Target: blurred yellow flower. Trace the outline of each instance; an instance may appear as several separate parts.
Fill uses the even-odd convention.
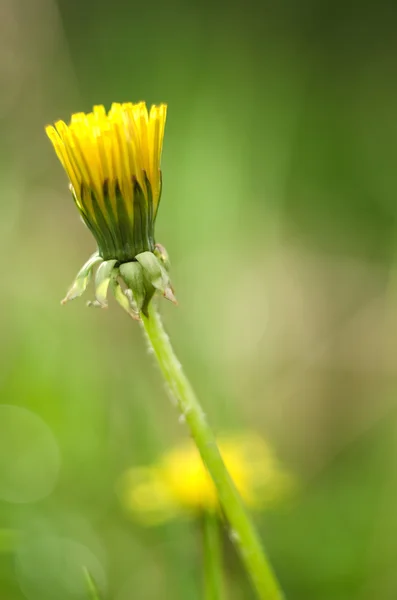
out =
[[[161,178],[160,163],[166,116],[166,105],[152,106],[149,112],[144,102],[136,103],[114,103],[107,114],[103,106],[95,106],[90,114],[79,113],[73,114],[69,125],[60,120],[53,126],[46,126],[46,132],[52,143],[56,153],[69,178],[74,199],[82,217],[98,243],[100,257],[105,260],[131,261],[141,252],[154,250],[154,225],[161,194]]]
[[[155,524],[172,518],[181,512],[194,513],[218,510],[217,495],[212,481],[209,476],[193,443],[187,442],[175,448],[162,456],[158,462],[148,467],[130,469],[122,477],[120,489],[122,501],[128,511],[147,524]],[[271,505],[284,497],[291,487],[292,477],[281,469],[270,447],[261,437],[253,433],[221,436],[218,440],[219,448],[227,468],[236,486],[244,501],[249,507],[258,509]]]

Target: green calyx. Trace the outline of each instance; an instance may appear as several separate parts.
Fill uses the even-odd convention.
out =
[[[106,180],[103,187],[103,195],[99,198],[94,190],[86,186],[82,186],[79,197],[72,191],[76,205],[84,222],[95,238],[98,245],[100,256],[105,260],[115,259],[121,262],[132,261],[139,254],[146,251],[153,252],[155,248],[154,239],[154,228],[156,213],[153,203],[152,191],[149,181],[146,177],[142,188],[134,178],[133,185],[133,199],[127,201],[117,184],[111,186]]]
[[[154,294],[160,294],[167,299],[176,304],[176,301],[168,272],[169,264],[168,256],[163,246],[157,245],[154,253],[147,250],[136,255],[135,259],[127,262],[121,262],[115,259],[103,260],[98,253],[93,254],[80,270],[66,296],[62,304],[81,296],[85,291],[92,277],[96,265],[95,280],[95,300],[88,302],[89,306],[105,308],[108,306],[107,297],[110,290],[120,306],[134,319],[139,319],[141,311],[147,316],[148,305]]]

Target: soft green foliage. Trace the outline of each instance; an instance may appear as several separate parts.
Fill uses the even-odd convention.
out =
[[[172,261],[171,275],[180,307],[162,301],[162,312],[176,349],[216,431],[254,429],[271,441],[283,463],[302,480],[298,497],[289,505],[255,516],[276,571],[290,600],[395,600],[397,540],[396,365],[396,113],[394,6],[359,4],[346,12],[345,3],[292,2],[244,3],[181,1],[134,4],[101,0],[7,3],[6,28],[0,40],[2,63],[0,182],[1,339],[0,394],[2,404],[24,408],[29,415],[9,414],[7,434],[0,428],[0,599],[4,600],[73,600],[87,597],[82,567],[89,569],[103,600],[200,600],[202,582],[199,528],[195,523],[177,520],[156,528],[143,528],[129,519],[117,500],[117,481],[127,467],[149,464],[187,434],[175,415],[138,327],[110,298],[108,310],[88,310],[79,300],[62,307],[58,304],[83,261],[95,250],[91,235],[79,221],[64,175],[43,132],[43,124],[115,99],[169,103],[163,158],[163,191],[155,238],[166,246]],[[244,575],[225,535],[225,592],[231,600],[251,599]],[[83,297],[95,299],[91,284]]]

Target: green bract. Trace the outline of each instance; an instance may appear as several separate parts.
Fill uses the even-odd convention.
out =
[[[168,272],[165,266],[165,261],[168,268],[168,254],[165,260],[162,257],[165,251],[162,246],[160,252],[155,246],[156,254],[146,251],[137,255],[133,261],[121,262],[114,259],[104,260],[95,252],[80,270],[62,303],[67,302],[81,296],[85,291],[96,267],[95,278],[95,300],[87,302],[89,306],[93,306],[107,308],[107,296],[110,288],[116,300],[129,315],[135,319],[139,319],[139,314],[142,310],[146,315],[148,303],[156,292],[176,304],[176,301]]]

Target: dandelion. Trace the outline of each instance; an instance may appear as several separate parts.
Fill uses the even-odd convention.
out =
[[[127,511],[144,524],[153,525],[180,515],[196,516],[206,512],[214,513],[219,511],[219,502],[214,484],[203,464],[196,447],[191,441],[180,445],[166,453],[154,464],[148,467],[131,468],[122,477],[120,487],[121,499]],[[259,510],[274,505],[285,497],[291,489],[292,479],[281,467],[268,443],[254,432],[224,435],[217,440],[221,455],[235,485],[246,505],[253,509]]]
[[[79,297],[86,289],[94,267],[99,264],[96,280],[96,300],[94,306],[107,306],[106,298],[109,286],[120,304],[135,317],[158,288],[167,299],[174,300],[173,294],[167,271],[169,265],[166,250],[155,242],[154,227],[161,197],[162,177],[160,166],[167,107],[163,104],[153,107],[148,111],[145,102],[135,103],[114,103],[107,114],[103,106],[95,106],[90,114],[79,113],[73,114],[69,125],[60,120],[46,127],[46,132],[70,181],[69,186],[82,219],[95,238],[98,249],[81,270],[63,302]],[[130,295],[124,295],[118,284],[120,278],[131,291]]]

